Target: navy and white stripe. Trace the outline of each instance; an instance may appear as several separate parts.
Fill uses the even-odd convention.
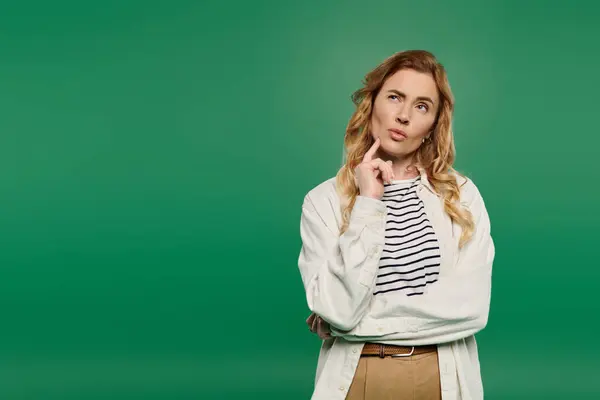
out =
[[[388,293],[403,294],[410,296],[423,294],[425,286],[436,282],[440,271],[440,252],[436,235],[426,215],[423,202],[418,196],[416,190],[420,182],[420,176],[412,179],[397,181],[385,185],[382,200],[387,206],[387,216],[385,234],[385,245],[381,255],[374,293],[376,295]]]

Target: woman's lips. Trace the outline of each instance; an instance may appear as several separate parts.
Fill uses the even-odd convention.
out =
[[[403,140],[407,138],[407,134],[404,132],[400,130],[396,129],[388,129],[388,130],[390,133],[391,138],[394,140]]]

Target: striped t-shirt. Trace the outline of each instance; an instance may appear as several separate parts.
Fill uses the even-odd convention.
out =
[[[419,176],[413,179],[392,181],[391,184],[385,184],[382,200],[387,206],[387,214],[385,234],[385,245],[380,259],[374,294],[379,295],[387,293],[404,294],[409,296],[423,294],[425,286],[436,282],[439,274],[440,266],[440,254],[438,242],[434,231],[426,215],[422,200],[417,195],[416,190],[421,178]]]

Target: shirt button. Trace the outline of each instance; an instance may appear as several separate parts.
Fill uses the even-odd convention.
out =
[[[351,351],[353,351],[353,353],[357,353],[358,350],[355,348]]]
[[[344,391],[345,389],[345,387],[341,386],[339,388],[340,391]]]

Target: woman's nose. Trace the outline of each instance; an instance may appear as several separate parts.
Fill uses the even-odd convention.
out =
[[[396,117],[396,121],[400,123],[405,125],[409,123],[409,121],[408,116],[407,116],[403,113]]]

